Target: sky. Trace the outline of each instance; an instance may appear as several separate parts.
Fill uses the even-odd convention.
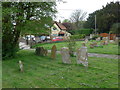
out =
[[[57,2],[57,7],[58,13],[56,14],[57,18],[54,20],[59,21],[59,20],[62,21],[65,19],[69,19],[71,14],[74,10],[79,9],[84,10],[82,11],[87,12],[87,15],[85,19],[86,21],[86,19],[89,15],[91,13],[97,10],[102,9],[102,6],[106,6],[106,4],[111,2],[111,1],[115,2],[120,0],[62,0],[67,2],[65,3],[61,2]]]

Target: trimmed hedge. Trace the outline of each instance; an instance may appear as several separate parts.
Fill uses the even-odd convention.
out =
[[[91,29],[81,29],[80,31],[79,29],[79,34],[83,34],[87,35],[91,34],[93,30]]]
[[[92,33],[93,29],[82,29],[78,30],[74,30],[68,31],[72,34],[75,35],[79,34],[83,34],[88,35]]]
[[[71,34],[70,39],[81,39],[85,37],[85,34],[80,34],[78,35],[72,35]]]

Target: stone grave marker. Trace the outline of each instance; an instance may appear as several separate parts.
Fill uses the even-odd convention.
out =
[[[100,41],[101,40],[99,36],[97,39],[96,37],[96,41]]]
[[[90,44],[90,48],[94,48],[94,45],[92,44]]]
[[[97,47],[97,45],[98,47],[97,42],[94,42],[92,43],[94,47]]]
[[[23,72],[23,65],[22,61],[19,61],[19,67],[21,72]]]
[[[42,48],[44,47],[37,47],[35,53],[37,54],[35,55],[42,56],[47,56],[47,52],[48,54],[47,49]]]
[[[62,48],[61,49],[62,60],[64,62],[62,63],[69,64],[71,63],[69,51],[68,47],[64,47]]]
[[[88,43],[88,39],[86,37],[85,42],[86,43]]]
[[[56,58],[56,54],[57,48],[56,50],[56,45],[53,45],[52,49],[51,50],[51,58],[54,59]]]
[[[84,43],[83,44],[81,48],[77,50],[77,64],[82,64],[86,67],[88,67],[88,60],[87,62],[88,58],[87,48]]]
[[[118,44],[119,42],[119,38],[117,36],[115,39],[115,44]]]

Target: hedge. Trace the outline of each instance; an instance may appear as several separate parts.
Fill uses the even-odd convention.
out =
[[[85,34],[80,34],[78,35],[72,35],[71,34],[70,39],[81,39],[85,37]]]
[[[81,34],[89,35],[90,34],[93,32],[93,29],[82,29],[78,30],[73,30],[69,31],[70,33],[74,35]]]

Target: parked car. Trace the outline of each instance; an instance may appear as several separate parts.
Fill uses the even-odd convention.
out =
[[[63,38],[61,37],[56,37],[51,40],[53,41],[63,41]]]
[[[26,39],[30,40],[30,38],[34,40],[35,40],[35,36],[33,35],[26,35],[25,39],[28,40]]]

